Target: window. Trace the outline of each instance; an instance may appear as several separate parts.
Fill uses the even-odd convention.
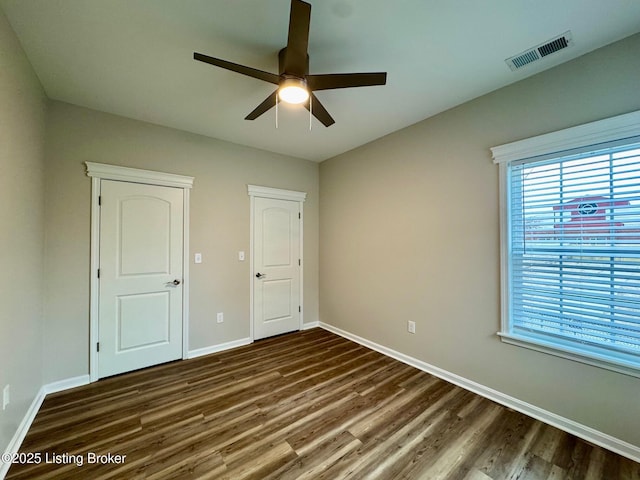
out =
[[[635,375],[640,377],[640,136],[628,136],[637,126],[640,135],[640,118],[636,113],[623,116],[628,121],[624,128],[611,128],[622,116],[492,149],[501,169],[502,205],[502,301],[503,305],[501,337],[504,341]]]

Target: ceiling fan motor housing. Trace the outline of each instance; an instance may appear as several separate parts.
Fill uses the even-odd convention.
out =
[[[279,75],[194,52],[194,59],[203,62],[271,83],[278,85],[278,89],[272,93],[259,105],[244,118],[248,120],[254,120],[276,105],[280,96],[288,102],[301,104],[306,108],[327,128],[335,122],[331,116],[313,92],[319,90],[323,90],[380,85],[386,84],[386,72],[360,73],[348,73],[313,75],[309,75],[309,62],[308,47],[311,5],[301,0],[291,0],[291,6],[287,46],[278,52],[279,66]],[[290,86],[292,90],[297,90],[294,100],[286,100],[283,90]]]
[[[279,72],[280,76],[287,75],[291,77],[302,78],[309,74],[309,54],[306,55],[306,67],[304,72],[298,73],[300,72],[285,71],[285,61],[284,61],[287,49],[287,47],[280,49],[278,54],[279,66]]]

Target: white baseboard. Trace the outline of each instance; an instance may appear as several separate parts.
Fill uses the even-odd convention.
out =
[[[640,462],[640,447],[629,443],[564,417],[558,415],[465,378],[368,340],[364,338],[320,321],[320,327],[348,339],[433,375],[458,386],[555,427],[628,458],[636,462]]]
[[[210,354],[219,352],[233,348],[250,344],[254,341],[250,337],[245,338],[211,346],[188,351],[187,355],[187,359],[190,359]]]
[[[43,387],[46,394],[50,394],[86,385],[90,384],[90,376],[88,375],[84,375],[58,381],[47,384]]]
[[[44,386],[39,390],[9,443],[4,453],[7,454],[13,454],[17,453],[28,431],[46,396],[46,391]],[[0,462],[0,479],[4,479],[11,465],[10,463]]]
[[[90,383],[89,380],[89,375],[84,375],[46,384],[41,387],[31,404],[4,453],[9,454],[17,453],[47,394],[54,393]],[[0,479],[4,478],[9,470],[10,464],[1,463],[0,466]]]
[[[232,341],[207,347],[187,351],[186,359],[191,359],[210,354],[219,352],[233,348],[246,345],[253,343],[253,340],[249,337]],[[316,321],[315,322],[303,323],[301,330],[306,330],[320,326],[320,322]]]

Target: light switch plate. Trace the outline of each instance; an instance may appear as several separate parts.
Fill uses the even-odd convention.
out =
[[[240,261],[244,261],[245,259],[245,252],[243,251],[239,251],[238,254],[238,260]]]
[[[198,264],[202,263],[202,254],[200,253],[195,253],[194,258],[194,263]]]

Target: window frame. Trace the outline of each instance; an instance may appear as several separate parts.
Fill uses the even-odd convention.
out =
[[[567,344],[517,334],[512,332],[511,317],[510,292],[512,266],[511,233],[509,210],[510,187],[509,168],[512,162],[543,157],[563,156],[570,152],[575,153],[592,150],[599,145],[628,140],[629,144],[638,142],[640,135],[640,111],[629,113],[521,140],[491,148],[494,163],[499,165],[499,193],[501,277],[501,313],[500,330],[497,334],[503,342],[599,367],[640,378],[640,362],[628,361],[617,358],[612,358],[593,349],[580,349]]]

